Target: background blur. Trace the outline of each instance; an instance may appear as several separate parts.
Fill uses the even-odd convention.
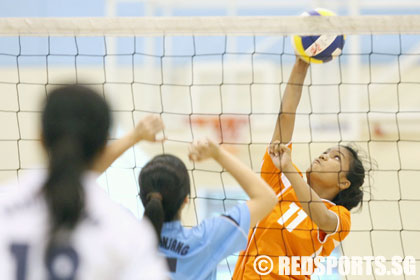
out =
[[[0,155],[0,181],[15,180],[20,176],[46,165],[40,148],[38,123],[42,102],[49,90],[56,85],[78,81],[88,83],[104,95],[112,105],[115,122],[111,137],[115,139],[127,132],[139,118],[149,113],[160,113],[166,124],[165,136],[170,140],[162,145],[140,144],[125,154],[99,180],[113,198],[141,218],[143,208],[137,197],[137,176],[142,166],[155,155],[164,152],[174,154],[182,158],[190,170],[192,185],[191,202],[183,217],[184,224],[191,227],[204,218],[223,211],[246,197],[235,181],[212,162],[193,164],[186,159],[190,141],[206,136],[228,143],[227,147],[258,173],[264,151],[273,131],[280,100],[295,58],[289,38],[280,36],[235,37],[221,36],[146,37],[0,37]],[[420,191],[417,184],[420,178],[420,70],[420,35],[374,35],[348,36],[342,56],[326,65],[312,65],[305,84],[294,136],[293,160],[301,170],[306,170],[312,160],[330,146],[350,142],[355,143],[365,152],[369,176],[365,185],[366,193],[364,207],[353,215],[352,232],[336,253],[348,255],[412,255],[420,259],[420,221],[416,216],[420,208]],[[0,1],[0,17],[191,16],[257,16],[296,15],[316,7],[331,9],[340,15],[405,14],[419,14],[420,1],[273,1],[269,0],[249,1],[160,1],[97,1],[33,1]],[[220,265],[219,279],[228,279],[236,259],[232,257]],[[346,279],[416,279],[412,278],[362,276]],[[322,279],[340,279],[336,276]]]

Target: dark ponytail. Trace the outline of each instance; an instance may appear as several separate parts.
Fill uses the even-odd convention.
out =
[[[105,146],[111,119],[109,109],[104,99],[95,92],[88,88],[75,85],[55,89],[48,97],[45,106],[42,117],[42,125],[43,143],[49,156],[49,173],[42,190],[49,212],[50,228],[46,254],[46,260],[52,252],[53,248],[69,241],[69,235],[85,214],[85,194],[82,182],[83,173],[90,168],[94,158],[102,151]]]
[[[350,164],[349,170],[346,175],[346,177],[351,183],[350,187],[338,193],[338,195],[334,198],[333,202],[338,205],[341,205],[350,210],[359,205],[359,203],[362,207],[363,201],[363,192],[362,185],[364,184],[365,174],[365,169],[362,161],[358,153],[355,149],[350,146],[342,146],[349,151],[352,157],[352,160]]]
[[[154,227],[157,234],[160,235],[164,221],[165,213],[163,208],[162,199],[163,199],[161,194],[157,192],[150,192],[146,197],[145,211],[144,214],[150,220]]]
[[[161,230],[164,222],[172,221],[178,218],[179,211],[185,199],[190,193],[190,182],[188,172],[183,162],[175,156],[169,155],[159,155],[154,158],[145,165],[141,171],[139,178],[140,193],[140,197],[145,208],[145,215],[152,223],[160,239]]]
[[[47,205],[50,212],[50,223],[51,221],[50,234],[51,238],[47,248],[47,252],[51,252],[54,243],[58,243],[59,233],[61,229],[66,230],[72,230],[80,219],[85,208],[85,196],[81,181],[82,174],[86,167],[86,163],[82,159],[82,154],[80,145],[76,141],[69,138],[65,138],[57,142],[50,152],[50,174],[44,186],[44,192]]]

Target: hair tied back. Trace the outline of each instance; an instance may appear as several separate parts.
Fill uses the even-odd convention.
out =
[[[161,203],[163,199],[163,198],[161,194],[158,192],[150,192],[149,195],[148,193],[146,197],[147,201],[148,202],[152,200],[152,199],[159,200]]]

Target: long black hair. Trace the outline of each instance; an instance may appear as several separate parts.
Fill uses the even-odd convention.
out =
[[[146,164],[141,171],[139,176],[140,194],[139,194],[145,209],[144,215],[149,218],[153,225],[159,238],[160,236],[163,223],[175,220],[180,209],[185,199],[190,193],[190,181],[187,169],[184,163],[178,158],[172,155],[159,155],[155,157]]]
[[[85,171],[90,168],[94,158],[102,151],[105,146],[111,121],[110,110],[104,99],[93,90],[79,85],[70,85],[54,89],[47,98],[42,116],[42,131],[43,143],[49,157],[49,172],[42,190],[49,212],[50,230],[46,254],[46,259],[51,254],[51,250],[61,241],[62,233],[68,233],[72,231],[84,215],[85,205],[85,194],[82,185],[82,176]]]
[[[362,205],[363,201],[363,192],[362,185],[364,184],[365,174],[365,170],[362,159],[360,157],[358,152],[353,147],[349,146],[342,146],[350,152],[352,159],[349,169],[347,172],[346,177],[350,183],[350,187],[338,193],[332,202],[338,205],[341,205],[350,210],[359,205]]]

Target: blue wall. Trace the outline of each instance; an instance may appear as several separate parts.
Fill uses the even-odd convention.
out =
[[[16,56],[20,56],[19,62],[21,66],[39,64],[49,53],[50,57],[49,63],[70,63],[71,59],[67,57],[60,62],[60,55],[74,55],[79,54],[78,63],[85,64],[97,63],[101,59],[88,59],[89,54],[98,56],[105,55],[107,47],[103,38],[56,38],[52,38],[48,43],[48,38],[12,37],[0,37],[0,65],[16,64]],[[15,0],[11,1],[0,0],[0,17],[100,17],[105,15],[105,0]],[[420,43],[420,36],[394,36],[362,36],[361,43],[361,53],[365,54],[361,60],[364,64],[369,62],[369,54],[376,53],[370,58],[379,63],[393,61],[400,52],[404,53],[409,52],[412,47]],[[220,54],[231,51],[229,46],[230,41],[225,42],[225,37],[197,37],[195,42],[197,54]],[[141,37],[136,39],[136,49],[134,49],[134,38],[119,38],[117,42],[117,54],[129,54],[138,53],[135,63],[143,63],[144,41]],[[192,37],[171,38],[171,49],[166,48],[166,55],[193,55],[194,51]],[[184,9],[173,7],[172,16],[221,16],[226,15],[226,8],[214,9],[198,8]],[[238,9],[238,15],[298,15],[303,11],[299,9],[272,9],[262,8],[260,9]],[[118,16],[144,16],[145,3],[122,3],[117,5],[116,12]],[[288,38],[284,42],[280,38],[279,43],[264,51],[271,53],[280,54],[284,53],[292,55],[293,53]],[[254,45],[253,38],[242,37],[237,39],[235,52],[252,52]],[[402,10],[395,9],[391,11],[379,8],[375,10],[360,11],[363,14],[418,14],[420,9]],[[159,56],[163,54],[163,38],[155,38],[155,48],[151,54]],[[117,61],[123,64],[131,63],[131,59],[121,56]],[[156,16],[163,15],[162,8],[155,8]],[[344,54],[342,60],[345,64],[350,58]],[[26,55],[39,55],[39,58],[25,58]],[[347,15],[347,10],[336,11],[342,15]],[[256,42],[258,50],[258,43],[264,38],[257,38]],[[220,60],[220,56],[213,56],[214,59]],[[348,48],[344,47],[344,53],[348,53]],[[212,60],[211,55],[207,59]],[[290,57],[286,56],[286,60]]]

